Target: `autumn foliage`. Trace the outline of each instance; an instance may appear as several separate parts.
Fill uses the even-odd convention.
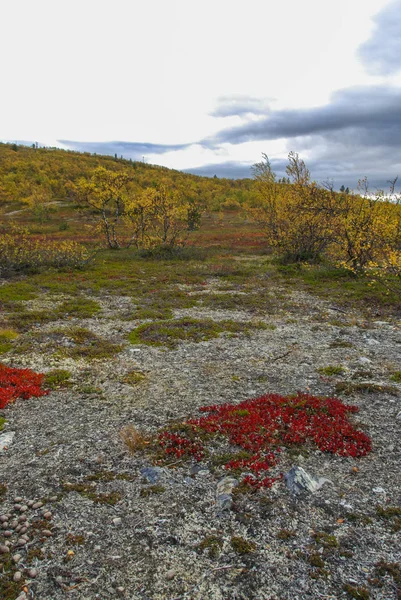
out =
[[[224,465],[227,470],[245,473],[244,481],[255,487],[270,487],[281,475],[269,476],[269,470],[278,465],[280,453],[284,447],[299,445],[312,444],[323,452],[344,456],[362,457],[371,451],[371,442],[368,436],[349,422],[348,415],[358,411],[357,406],[347,405],[337,398],[322,398],[306,394],[298,393],[298,395],[285,397],[277,394],[268,394],[258,398],[246,400],[238,404],[229,404],[206,406],[199,409],[207,415],[186,422],[181,432],[167,429],[159,435],[159,443],[165,454],[176,458],[191,457],[198,461],[202,460],[208,454],[203,440],[206,436],[224,436],[230,444],[246,452],[238,458],[233,458]]]
[[[28,399],[32,397],[38,397],[49,394],[49,390],[43,389],[42,385],[44,378],[43,374],[36,373],[29,369],[23,369],[13,368],[0,364],[0,409],[6,408],[7,404],[14,402],[17,399]]]
[[[278,255],[287,260],[297,262],[320,259],[324,257],[333,263],[358,273],[380,269],[395,275],[401,275],[401,196],[394,192],[395,180],[388,194],[382,192],[370,193],[366,178],[359,181],[357,193],[336,192],[330,184],[320,185],[313,181],[303,160],[292,151],[288,158],[287,174],[291,185],[278,182],[266,154],[261,162],[254,165],[253,169],[256,186],[255,195],[248,207],[248,213],[264,233],[266,242]]]

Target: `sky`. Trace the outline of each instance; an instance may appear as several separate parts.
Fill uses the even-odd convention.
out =
[[[385,188],[401,171],[401,0],[273,0],[112,0],[5,0],[0,3],[0,140],[32,143],[120,156],[204,175],[224,177],[251,177],[251,167],[266,152],[279,178],[285,174],[286,157],[292,149],[300,154],[317,182],[331,180],[337,188],[342,184],[355,190],[358,179],[367,176],[373,187]]]

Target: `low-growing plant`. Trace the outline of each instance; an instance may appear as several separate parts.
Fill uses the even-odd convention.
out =
[[[231,544],[234,551],[238,554],[242,555],[251,553],[255,552],[256,548],[256,544],[243,538],[239,536],[233,536],[231,539]]]
[[[124,383],[135,386],[136,385],[143,381],[146,377],[146,376],[143,372],[137,371],[130,371],[124,376],[123,381]]]
[[[191,318],[183,318],[171,321],[159,321],[142,325],[134,330],[129,335],[129,341],[133,344],[143,343],[148,345],[159,346],[166,346],[172,349],[176,348],[180,341],[200,342],[215,338],[225,332],[237,335],[241,333],[248,333],[252,330],[261,329],[266,329],[266,325],[261,322],[237,322],[228,320],[216,322],[210,319],[199,320]]]
[[[23,369],[13,368],[0,364],[0,408],[4,408],[8,404],[14,402],[17,398],[27,399],[34,397],[39,397],[48,394],[48,390],[43,388],[44,375],[35,372],[29,369]]]
[[[130,453],[133,454],[144,449],[149,443],[149,439],[145,435],[140,432],[132,425],[127,425],[120,430],[120,436],[122,440],[127,447]]]
[[[57,389],[63,387],[67,387],[71,385],[71,381],[70,380],[71,376],[71,372],[67,370],[61,369],[55,369],[46,373],[44,381],[46,386],[52,390]]]
[[[318,372],[323,375],[330,376],[340,375],[344,374],[345,370],[343,366],[335,365],[329,365],[329,366],[318,368]]]
[[[401,383],[401,371],[397,371],[393,373],[390,378],[391,380],[397,383]]]
[[[399,395],[399,390],[394,386],[385,385],[373,383],[366,382],[356,383],[344,382],[340,382],[335,385],[335,390],[337,394],[351,395],[355,393],[364,393],[368,394],[381,393],[385,393],[390,395],[395,396]]]
[[[299,393],[295,395],[286,397],[276,394],[269,394],[258,398],[246,400],[237,405],[229,404],[207,406],[201,407],[200,411],[208,414],[196,419],[191,419],[179,425],[175,424],[161,432],[158,437],[158,443],[165,456],[182,460],[187,459],[204,460],[206,453],[205,443],[212,440],[214,436],[227,438],[230,444],[245,451],[246,455],[235,453],[227,456],[224,468],[236,474],[244,474],[243,483],[255,488],[268,487],[281,478],[281,474],[272,476],[268,472],[278,464],[282,446],[298,446],[313,442],[321,451],[342,456],[362,457],[371,451],[371,442],[367,435],[358,429],[348,421],[348,414],[358,412],[357,406],[347,405],[337,398],[322,398]],[[211,453],[212,464],[215,453]]]

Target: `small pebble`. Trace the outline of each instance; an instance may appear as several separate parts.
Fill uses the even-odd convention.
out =
[[[58,496],[52,496],[51,498],[50,496],[50,501],[54,502],[58,500]]]
[[[3,545],[0,545],[0,553],[5,554],[9,553],[10,551],[9,547],[8,546],[4,544],[5,545],[1,544]]]
[[[14,554],[12,558],[14,563],[16,563],[16,564],[20,562],[22,557],[20,554]]]
[[[29,569],[27,573],[30,578],[34,578],[36,577],[38,573],[37,569],[33,568],[32,568],[30,569]]]
[[[19,522],[23,522],[27,520],[27,516],[23,514],[24,515],[19,516],[18,520]]]
[[[1,515],[0,518],[0,522],[4,522],[8,521],[7,515]]]
[[[33,509],[37,509],[42,507],[43,505],[43,503],[39,501],[39,502],[34,503],[32,506]]]
[[[22,529],[22,525],[20,523],[16,528],[15,526],[15,531],[18,532]]]
[[[26,512],[28,510],[28,506],[26,505],[22,505],[20,509],[20,512]]]
[[[29,500],[27,503],[28,507],[31,507],[29,508],[33,507],[34,503],[34,502],[33,500]]]
[[[22,534],[20,539],[26,539],[24,540],[29,541],[29,537],[28,535],[24,533],[23,536]]]
[[[27,530],[27,528],[25,525],[20,531],[21,534],[25,534]]]
[[[62,584],[63,583],[63,579],[62,576],[57,576],[55,580],[58,584]]]
[[[17,504],[14,505],[14,509],[17,511],[20,511],[22,505],[17,503]]]
[[[7,521],[4,521],[2,524],[2,528],[5,529],[9,528],[7,527],[9,526]]]
[[[51,537],[53,535],[51,531],[49,530],[42,530],[42,534],[46,537]]]
[[[11,547],[11,541],[7,539],[4,543],[4,545],[9,547],[10,545]]]
[[[22,577],[22,573],[20,571],[16,571],[14,574],[13,579],[14,582],[18,582],[21,581]]]
[[[122,521],[123,520],[119,517],[116,517],[115,519],[114,517],[112,521],[115,526],[117,526],[121,525]]]
[[[24,546],[26,544],[26,540],[23,538],[19,538],[17,541],[16,545],[19,546],[17,547]]]
[[[16,520],[12,520],[9,524],[9,525],[11,529],[15,529],[18,525],[18,521]]]
[[[12,519],[13,515],[10,513],[9,512],[6,516],[8,521],[9,520]]]
[[[52,517],[52,513],[50,511],[46,511],[48,512],[45,512],[43,516],[44,516],[45,519],[50,520]]]
[[[175,578],[176,572],[172,569],[166,572],[165,576],[167,580],[171,580]]]
[[[22,591],[19,596],[18,596],[16,600],[27,600],[27,596],[25,592],[23,591]]]
[[[4,537],[8,538],[12,536],[13,534],[13,532],[9,530],[5,530],[7,531],[4,531]]]
[[[120,586],[116,588],[117,590],[117,592],[120,592],[118,593],[123,594],[125,590],[125,588],[121,586]]]
[[[15,497],[14,500],[15,503],[21,503],[23,500],[23,498],[21,497]]]

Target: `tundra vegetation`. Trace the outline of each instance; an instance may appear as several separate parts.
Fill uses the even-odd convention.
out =
[[[83,591],[95,572],[81,577],[81,565],[95,565],[101,553],[106,565],[99,575],[103,593],[132,593],[117,584],[116,573],[150,597],[189,597],[196,585],[210,585],[203,597],[217,597],[224,576],[226,597],[259,597],[261,576],[271,577],[263,560],[268,552],[291,568],[291,582],[307,578],[314,597],[395,598],[401,593],[400,568],[389,551],[400,529],[400,509],[393,497],[381,496],[381,485],[396,488],[389,476],[377,485],[363,471],[361,498],[376,487],[363,507],[354,495],[355,509],[345,502],[346,492],[360,495],[356,477],[364,468],[379,479],[393,454],[388,443],[377,453],[377,443],[387,436],[379,419],[393,411],[400,394],[401,373],[395,350],[379,367],[360,351],[361,344],[380,344],[367,335],[376,322],[395,339],[401,310],[401,199],[394,180],[388,191],[371,193],[364,178],[356,191],[315,183],[299,155],[289,153],[286,177],[278,180],[266,155],[253,168],[253,178],[238,180],[200,177],[134,161],[52,149],[0,144],[0,430],[7,435],[12,422],[24,466],[40,464],[37,487],[41,491],[40,502],[49,502],[56,511],[60,501],[69,524],[53,527],[50,516],[34,514],[28,552],[21,546],[23,571],[1,546],[0,597],[15,600],[23,585],[31,587],[27,565],[39,566],[38,589],[44,599],[73,590],[90,595],[95,588]],[[316,495],[309,504],[295,503],[284,488],[283,474],[295,464],[307,462],[342,473],[338,487],[327,485],[328,505]],[[232,513],[215,525],[216,480],[227,477],[239,483],[232,491]],[[25,471],[12,466],[9,482],[0,480],[0,501],[6,514]],[[197,552],[203,573],[189,571],[188,582],[170,570],[160,576],[169,559],[197,570],[192,552]],[[93,555],[94,506],[102,515],[102,552]],[[114,567],[112,581],[108,562],[117,541],[130,558]],[[282,365],[294,389],[269,389]],[[140,505],[147,531],[131,516],[120,529],[121,518]],[[151,510],[165,504],[175,516],[171,522]],[[355,542],[367,535],[366,546],[378,554],[374,559]],[[48,473],[55,473],[46,497],[42,495]],[[362,572],[353,557],[370,556]],[[295,597],[293,590],[274,590],[278,597]],[[31,413],[29,422],[21,426],[22,406]],[[160,525],[157,540],[150,530],[153,517]],[[143,570],[123,571],[129,563],[143,565]],[[309,336],[304,348],[297,337],[300,330]],[[271,572],[272,581],[284,581],[279,569]],[[180,472],[173,480],[163,476],[171,468]],[[82,528],[72,527],[83,509]],[[183,553],[191,545],[190,566]],[[190,508],[173,520],[187,501]],[[153,585],[160,585],[160,596],[153,596]],[[298,352],[298,358],[284,363],[290,354]],[[378,399],[367,418],[366,407]],[[162,544],[169,546],[152,561]],[[324,343],[327,360],[319,359]],[[52,414],[47,420],[42,405]],[[142,542],[136,543],[137,526]]]

